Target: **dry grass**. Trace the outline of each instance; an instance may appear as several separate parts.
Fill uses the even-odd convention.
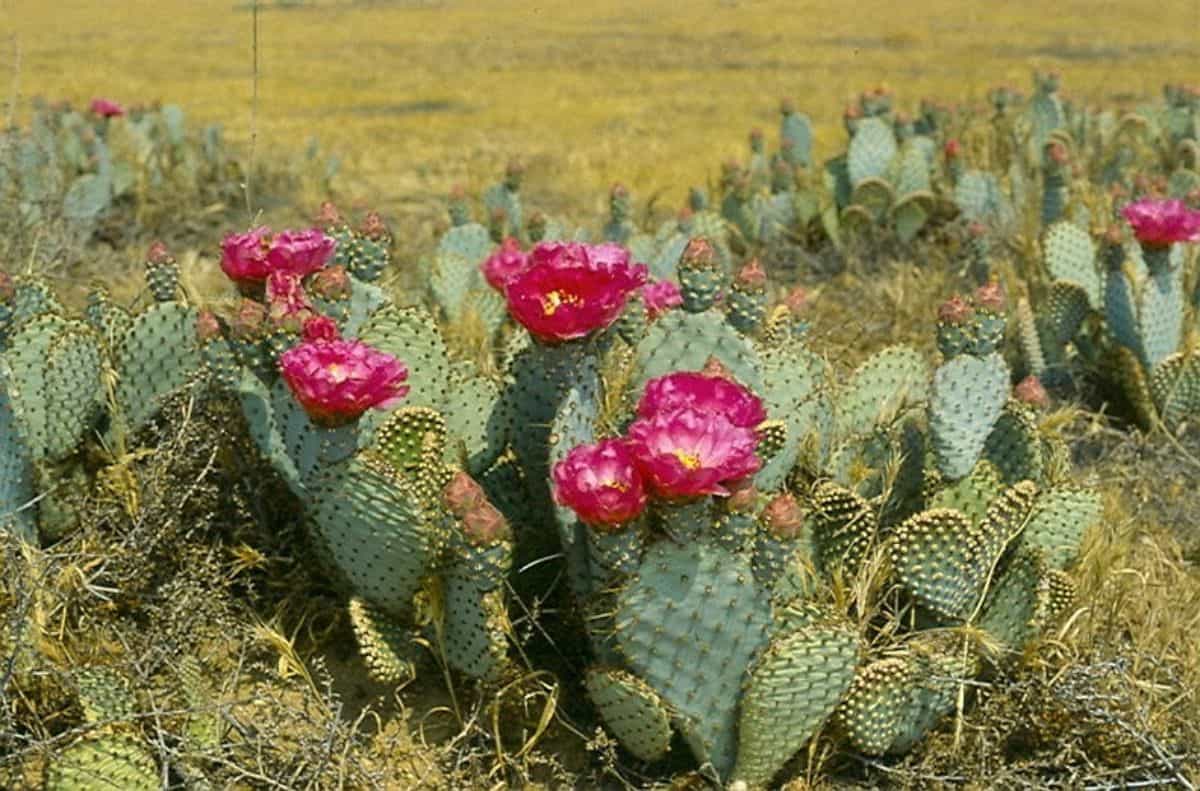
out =
[[[1063,70],[1068,92],[1090,101],[1125,103],[1156,95],[1162,82],[1200,80],[1200,6],[1191,0],[1166,0],[1150,5],[1112,0],[1064,0],[1051,7],[1027,0],[991,5],[940,0],[911,3],[817,0],[609,0],[593,3],[529,0],[504,2],[323,0],[289,3],[260,0],[259,145],[296,151],[313,135],[349,160],[344,192],[398,211],[428,217],[453,181],[477,187],[493,180],[508,157],[525,158],[533,190],[557,190],[538,203],[599,207],[603,188],[616,179],[630,184],[642,200],[661,191],[669,205],[681,204],[687,185],[705,180],[725,156],[741,155],[750,126],[775,127],[778,97],[793,95],[816,122],[818,151],[827,152],[844,140],[837,118],[848,97],[883,80],[893,85],[904,105],[929,95],[950,101],[981,101],[988,86],[1005,81],[1027,87],[1032,66]],[[251,130],[252,28],[249,2],[43,2],[11,0],[0,7],[20,54],[20,92],[84,101],[97,94],[132,102],[161,99],[179,103],[200,118],[224,122],[233,138],[247,139]]]

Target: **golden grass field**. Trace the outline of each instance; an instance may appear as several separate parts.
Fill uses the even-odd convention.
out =
[[[619,179],[644,198],[662,189],[668,205],[681,203],[686,186],[712,176],[720,159],[741,153],[750,127],[774,128],[778,98],[791,95],[815,121],[819,154],[843,142],[838,116],[849,96],[884,81],[896,91],[901,106],[914,106],[922,95],[953,101],[981,100],[990,85],[1006,81],[1027,90],[1033,67],[1062,70],[1068,94],[1117,105],[1156,95],[1165,80],[1200,81],[1200,4],[1194,0],[965,3],[954,0],[832,2],[828,0],[613,0],[563,3],[557,0],[397,1],[318,0],[293,4],[260,0],[257,144],[265,150],[298,151],[312,135],[346,160],[342,191],[395,210],[422,207],[459,180],[474,188],[492,181],[507,159],[519,155],[530,167],[530,190],[553,180],[561,201],[599,207],[605,186]],[[251,3],[240,0],[61,0],[9,0],[0,6],[10,38],[0,41],[9,92],[84,101],[101,94],[129,103],[158,99],[178,103],[202,120],[223,122],[231,137],[247,139],[252,128],[253,63]]]

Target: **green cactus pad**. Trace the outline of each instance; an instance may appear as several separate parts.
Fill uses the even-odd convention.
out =
[[[926,150],[927,146],[922,144],[919,139],[912,139],[904,143],[895,162],[893,179],[897,195],[904,197],[920,194],[927,194],[932,199],[932,188],[930,168],[930,159]],[[932,208],[932,200],[926,207]],[[931,142],[928,138],[922,139]]]
[[[979,222],[987,226],[1006,228],[1015,221],[1015,213],[1011,204],[1005,196],[995,174],[971,169],[962,175],[955,186],[954,201],[966,222]]]
[[[135,433],[155,415],[166,398],[196,380],[205,370],[202,352],[196,333],[197,311],[179,303],[166,302],[154,304],[137,317],[116,350],[114,362],[117,378],[114,399],[119,418],[115,423],[128,434]]]
[[[877,525],[874,513],[868,502],[854,492],[831,482],[822,482],[816,486],[811,497],[810,522],[815,564],[820,571],[828,575],[837,567],[842,566],[848,574],[853,575],[876,537]]]
[[[797,338],[787,338],[777,344],[761,346],[759,366],[765,389],[761,394],[769,420],[782,422],[785,430],[783,444],[775,454],[766,454],[760,441],[760,454],[764,459],[764,465],[754,479],[760,489],[769,491],[780,487],[797,462],[803,444],[808,438],[827,436],[821,429],[832,409],[825,385],[827,380],[827,366],[820,357],[805,348]]]
[[[1155,426],[1158,418],[1157,410],[1142,362],[1133,350],[1118,345],[1104,361],[1112,376],[1119,384],[1130,404],[1138,424],[1147,430]]]
[[[929,368],[922,356],[909,346],[893,346],[876,353],[856,370],[838,394],[837,403],[838,416],[837,425],[839,434],[846,436],[864,434],[890,423],[907,407],[924,404],[928,396]]]
[[[374,312],[364,325],[358,337],[362,342],[397,358],[407,366],[409,372],[407,383],[409,391],[403,403],[410,406],[423,406],[441,410],[445,405],[450,364],[444,340],[433,318],[425,309],[385,305]]]
[[[1008,560],[1002,573],[990,588],[977,625],[1011,651],[1018,651],[1038,632],[1039,588],[1047,569],[1041,552],[1023,547]]]
[[[647,381],[678,371],[700,371],[710,356],[715,356],[740,383],[757,393],[764,391],[757,355],[752,345],[725,321],[723,315],[716,311],[689,313],[682,311],[671,311],[654,322],[635,349],[636,361],[632,389],[635,398],[639,397]]]
[[[33,474],[27,448],[19,433],[13,413],[8,400],[3,373],[0,369],[0,530],[10,530],[28,541],[36,541],[36,528],[35,511],[29,505],[34,499]]]
[[[115,348],[131,327],[134,318],[125,309],[111,302],[106,291],[102,289],[93,289],[88,296],[88,304],[85,310],[85,319],[96,333],[102,344],[107,349]]]
[[[7,383],[9,401],[18,429],[33,460],[58,460],[72,452],[96,419],[103,393],[101,353],[93,333],[85,323],[47,314],[28,320],[12,336],[0,362],[8,370]]]
[[[91,724],[110,723],[116,721],[128,720],[134,714],[136,707],[136,700],[125,678],[110,668],[99,666],[80,668],[74,675],[79,701],[83,709],[85,721]]]
[[[957,479],[969,473],[983,452],[987,439],[1003,410],[1009,391],[1009,371],[1002,357],[996,352],[984,357],[958,356],[939,367],[934,376],[929,407],[932,441],[939,469],[948,479]]]
[[[901,737],[908,710],[919,687],[918,668],[908,655],[884,658],[861,666],[835,714],[853,747],[868,755],[882,755],[890,752]]]
[[[711,763],[719,775],[727,778],[734,764],[737,706],[744,673],[766,641],[771,624],[770,604],[765,592],[756,586],[746,559],[702,543],[681,546],[662,541],[647,551],[639,574],[616,596],[616,644],[635,672],[654,688],[674,713],[677,724],[700,763]]]
[[[1046,268],[1054,280],[1072,283],[1082,288],[1091,310],[1103,310],[1104,277],[1097,265],[1095,244],[1087,230],[1070,221],[1059,221],[1049,226],[1045,231],[1042,242],[1043,258]]]
[[[270,390],[250,369],[243,369],[236,391],[250,436],[261,453],[295,493],[302,494],[304,490],[299,470],[292,458],[274,407],[273,396],[291,395]],[[293,407],[288,403],[289,414]]]
[[[509,627],[502,588],[481,592],[475,573],[469,563],[451,567],[442,575],[443,648],[448,665],[473,678],[495,681],[506,665]]]
[[[384,423],[376,430],[371,447],[374,453],[384,460],[399,474],[412,482],[424,474],[432,474],[440,468],[445,452],[447,437],[446,419],[437,410],[424,407],[404,406],[390,413]]]
[[[880,222],[887,216],[895,201],[896,195],[891,184],[882,178],[872,177],[856,183],[852,192],[851,199],[852,203],[862,207],[870,213],[876,222]]]
[[[497,461],[507,442],[507,426],[496,408],[499,395],[498,387],[489,380],[479,376],[469,376],[452,382],[444,412],[450,434],[454,442],[460,443],[467,470],[473,474],[481,473]]]
[[[1041,481],[1044,469],[1042,442],[1038,429],[1037,417],[1033,409],[1017,401],[1010,401],[989,435],[984,449],[983,458],[995,466],[1005,484],[1011,485],[1023,480]]]
[[[1026,481],[1007,490],[994,500],[980,526],[973,525],[962,512],[946,509],[931,509],[911,517],[897,528],[891,542],[893,563],[900,582],[918,602],[940,615],[953,621],[967,618],[979,603],[979,598],[989,581],[1000,558],[1011,542],[1024,527],[1037,490]]]
[[[1131,350],[1143,364],[1147,357],[1142,341],[1133,285],[1125,271],[1110,271],[1106,280],[1105,297],[1105,313],[1108,330],[1119,344]]]
[[[345,576],[355,591],[387,614],[401,618],[410,610],[412,598],[445,541],[444,531],[427,516],[410,484],[385,462],[361,454],[316,471],[309,485],[309,517],[315,533],[339,571]]]
[[[1164,423],[1169,430],[1173,430],[1186,420],[1193,420],[1200,412],[1200,356],[1192,352],[1173,355],[1163,360],[1152,371],[1149,383],[1150,393]]]
[[[1179,267],[1151,274],[1142,285],[1138,309],[1138,328],[1144,354],[1143,362],[1150,371],[1160,362],[1179,350],[1183,336],[1185,313],[1185,303],[1183,281],[1183,269]]]
[[[589,668],[584,678],[589,696],[606,726],[626,749],[637,758],[644,761],[655,761],[664,757],[669,750],[671,739],[671,712],[660,696],[648,685],[636,676],[617,668]]]
[[[856,187],[865,179],[878,178],[885,178],[898,149],[894,134],[890,125],[884,120],[877,118],[865,118],[860,121],[850,141],[847,151],[847,165],[850,182]]]
[[[1045,318],[1044,323],[1056,345],[1061,346],[1074,339],[1091,309],[1088,295],[1083,287],[1071,281],[1059,281],[1052,284],[1046,301],[1044,314]]]
[[[907,243],[912,242],[926,225],[932,215],[931,205],[934,199],[932,192],[914,192],[903,196],[891,209],[891,219],[895,227],[897,235],[901,242]]]
[[[403,627],[362,598],[354,597],[349,600],[348,611],[349,619],[362,655],[371,678],[381,683],[393,685],[403,684],[415,677],[414,656],[416,645],[412,628]]]
[[[1002,482],[997,468],[988,460],[981,460],[969,475],[938,491],[928,502],[928,509],[953,509],[963,514],[972,525],[979,525],[986,516],[989,505],[1002,490]]]
[[[766,786],[790,758],[813,736],[836,707],[854,678],[858,655],[858,636],[847,627],[829,625],[814,625],[773,641],[756,663],[746,683],[738,727],[738,755],[733,777],[755,786]]]
[[[1078,554],[1084,536],[1087,530],[1099,522],[1103,510],[1099,493],[1093,490],[1064,485],[1060,485],[1044,491],[1038,496],[1023,534],[1023,543],[1042,549],[1051,568],[1063,569],[1070,564]]]
[[[1038,324],[1028,300],[1023,297],[1018,300],[1015,312],[1018,344],[1025,362],[1031,374],[1041,378],[1047,370],[1047,354],[1043,346]],[[1049,350],[1052,354],[1056,350]]]
[[[153,757],[138,739],[128,736],[114,734],[84,738],[73,743],[55,755],[47,768],[45,791],[156,791],[160,788],[160,773]]]

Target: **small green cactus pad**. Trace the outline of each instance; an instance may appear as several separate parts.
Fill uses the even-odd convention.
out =
[[[891,211],[891,218],[896,230],[897,236],[901,242],[908,243],[913,241],[928,222],[932,214],[931,205],[933,201],[933,194],[929,192],[915,192],[904,195],[896,202]]]
[[[585,681],[589,696],[606,726],[626,749],[637,758],[644,761],[655,761],[664,757],[669,750],[671,739],[671,712],[660,696],[648,685],[636,676],[616,668],[593,667],[586,672]]]
[[[972,525],[979,525],[985,517],[990,504],[1003,488],[999,472],[993,464],[986,460],[981,460],[969,475],[939,490],[928,502],[928,509],[953,509],[963,514]]]
[[[410,484],[385,462],[362,454],[317,471],[309,483],[309,516],[316,535],[341,573],[346,577],[355,591],[387,614],[402,617],[410,610],[412,598],[445,540],[441,530],[424,512]]]
[[[865,118],[860,121],[850,141],[847,151],[847,165],[850,181],[855,186],[868,178],[885,178],[898,149],[893,130],[887,122],[878,118]]]
[[[161,407],[164,399],[186,386],[205,370],[200,344],[196,334],[196,311],[179,303],[165,302],[154,304],[136,318],[117,349],[114,362],[117,378],[114,398],[119,419],[114,421],[128,434],[134,434],[151,419]]]
[[[117,721],[127,720],[135,714],[136,700],[125,678],[110,668],[99,666],[80,668],[74,675],[79,701],[83,709],[85,721],[92,725]]]
[[[672,311],[661,317],[651,326],[635,350],[637,360],[632,392],[634,398],[639,397],[647,381],[678,371],[700,371],[710,356],[715,356],[740,383],[757,393],[764,392],[757,355],[751,344],[727,323],[720,312],[714,310],[695,313]]]
[[[860,667],[836,713],[836,717],[853,746],[867,755],[882,755],[890,752],[901,737],[907,712],[918,689],[918,668],[909,655],[883,658]]]
[[[442,577],[442,645],[448,665],[473,678],[493,681],[497,679],[507,663],[508,634],[511,630],[508,622],[503,589],[494,589],[482,593],[470,564],[452,566]]]
[[[1119,345],[1112,349],[1109,355],[1103,361],[1113,377],[1119,384],[1130,404],[1138,424],[1148,430],[1157,424],[1157,409],[1149,385],[1148,378],[1141,362],[1134,351]]]
[[[1088,295],[1083,287],[1071,281],[1058,281],[1052,284],[1046,301],[1045,314],[1045,325],[1055,343],[1060,347],[1074,339],[1091,309]]]
[[[787,145],[782,148],[784,155],[789,163],[801,167],[807,167],[811,160],[812,135],[810,122],[807,116],[798,112],[789,112],[784,114],[781,121],[780,134],[781,141],[786,141]]]
[[[370,676],[378,682],[393,685],[403,684],[416,676],[412,655],[414,651],[414,636],[411,629],[400,625],[362,598],[352,597],[348,606],[349,619]]]
[[[930,159],[926,150],[928,146],[922,144],[922,140],[931,143],[930,138],[915,138],[905,142],[901,149],[899,157],[894,162],[894,180],[897,195],[902,197],[920,193],[930,194],[932,190],[930,167]],[[928,206],[933,206],[931,201]]]
[[[743,674],[766,641],[771,624],[770,602],[765,592],[756,586],[747,559],[700,542],[684,546],[662,541],[648,550],[638,574],[617,596],[615,625],[618,647],[636,673],[655,689],[675,714],[676,722],[700,764],[711,763],[720,776],[728,777],[735,759],[735,728]]]
[[[390,413],[385,421],[375,433],[372,445],[372,451],[389,464],[392,469],[410,481],[414,481],[421,476],[431,474],[438,469],[445,454],[447,435],[446,419],[436,410],[424,407],[404,406]]]
[[[564,459],[573,448],[579,445],[592,443],[596,438],[596,427],[601,401],[599,376],[593,371],[589,371],[570,386],[563,395],[561,404],[550,427],[549,438],[549,463],[552,467]],[[584,596],[592,591],[586,543],[587,528],[580,523],[573,510],[555,502],[554,510],[560,541],[566,560],[566,567],[571,588],[577,596]]]
[[[1144,363],[1146,356],[1141,337],[1133,286],[1126,272],[1122,270],[1109,272],[1106,280],[1105,297],[1105,315],[1108,330],[1119,344],[1130,350]]]
[[[856,493],[839,485],[827,481],[817,484],[811,496],[810,522],[815,564],[822,573],[829,574],[839,565],[849,574],[853,576],[876,537],[877,525],[874,513],[869,503]]]
[[[880,222],[887,216],[895,201],[896,196],[891,184],[882,178],[874,177],[865,179],[856,183],[851,196],[852,203],[862,207],[870,213],[876,222]]]
[[[98,412],[103,391],[101,354],[93,332],[85,323],[48,314],[29,320],[12,336],[0,362],[9,371],[6,378],[11,407],[27,449],[34,460],[58,460],[72,452],[91,426]]]
[[[243,369],[236,391],[250,436],[259,450],[294,493],[302,494],[304,490],[299,471],[291,456],[273,405],[273,393],[250,369]]]
[[[451,437],[461,450],[468,471],[475,475],[481,473],[493,464],[504,450],[507,440],[507,426],[496,408],[499,395],[498,387],[489,380],[480,376],[470,376],[452,381],[444,414]]]
[[[738,732],[738,755],[733,777],[754,786],[765,786],[792,756],[812,737],[835,708],[854,678],[858,655],[858,636],[847,627],[832,625],[814,625],[773,641],[757,661],[747,682],[742,700]]]
[[[96,289],[88,294],[88,304],[85,310],[85,319],[96,333],[102,344],[107,349],[115,348],[131,327],[133,319],[129,312],[109,299],[107,293],[101,289]]]
[[[9,307],[8,319],[0,323],[0,342],[5,334],[10,335],[21,327],[26,321],[45,314],[62,315],[66,310],[47,284],[39,279],[20,278],[16,280],[14,296]]]
[[[1046,565],[1041,552],[1024,546],[1007,561],[1003,570],[990,588],[977,625],[1011,651],[1018,651],[1040,630],[1038,621],[1040,584],[1047,571]]]
[[[983,451],[988,437],[1002,412],[1009,393],[1009,370],[1002,357],[996,352],[981,358],[967,355],[955,357],[938,368],[934,375],[929,409],[931,434],[938,467],[946,477],[953,480],[969,474]]]
[[[1045,231],[1042,242],[1044,264],[1054,281],[1063,281],[1075,284],[1082,288],[1091,309],[1103,310],[1104,277],[1097,265],[1095,244],[1087,230],[1072,222],[1063,220],[1050,225]]]
[[[1183,336],[1185,313],[1185,304],[1182,267],[1151,274],[1142,285],[1138,310],[1139,334],[1144,352],[1144,363],[1150,371],[1160,362],[1179,350]]]
[[[36,527],[35,512],[29,505],[34,499],[33,474],[27,449],[19,433],[13,413],[9,403],[3,373],[0,369],[0,530],[9,530],[31,542],[36,540]]]
[[[803,443],[809,438],[829,434],[820,430],[832,408],[825,387],[828,367],[820,357],[805,348],[799,340],[793,337],[760,349],[760,367],[765,389],[761,394],[769,419],[782,422],[785,432],[783,444],[775,454],[765,454],[762,441],[758,447],[765,463],[755,478],[756,485],[762,490],[773,490],[781,486],[796,463]]]
[[[153,757],[138,739],[116,734],[84,738],[71,744],[53,758],[47,770],[45,791],[156,791],[161,787],[160,774]]]
[[[1149,383],[1150,393],[1164,423],[1169,430],[1174,430],[1185,421],[1194,419],[1200,412],[1200,356],[1193,352],[1174,354],[1160,362],[1152,371]]]
[[[1041,482],[1044,470],[1042,442],[1038,429],[1036,413],[1029,407],[1019,402],[1010,400],[988,437],[982,457],[995,466],[1005,484],[1011,485],[1023,480]]]
[[[1015,219],[1015,212],[994,174],[977,170],[969,170],[962,175],[955,186],[954,200],[965,220],[969,222],[979,222],[985,225],[1002,228],[1011,225]]]
[[[1030,373],[1041,378],[1047,369],[1047,354],[1043,347],[1038,324],[1028,300],[1022,296],[1017,303],[1015,313],[1018,343],[1021,353]],[[1053,354],[1055,350],[1049,350]]]
[[[446,346],[436,323],[428,312],[420,308],[385,305],[374,312],[359,332],[359,340],[402,361],[407,367],[409,392],[403,403],[412,406],[423,406],[441,410],[445,405],[450,365]]]
[[[1037,547],[1043,551],[1051,568],[1062,569],[1071,563],[1078,554],[1084,536],[1087,530],[1099,522],[1103,509],[1099,493],[1093,490],[1064,485],[1060,485],[1044,491],[1038,496],[1023,534],[1023,543]]]
[[[837,423],[839,435],[846,436],[864,434],[891,423],[905,408],[925,403],[928,396],[929,370],[924,358],[909,346],[893,346],[876,353],[856,370],[838,394],[837,403],[838,416]]]

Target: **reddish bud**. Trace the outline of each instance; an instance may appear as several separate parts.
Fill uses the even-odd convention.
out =
[[[215,314],[208,310],[202,310],[197,314],[196,325],[196,333],[197,337],[202,343],[206,343],[221,336],[221,329],[220,324]]]
[[[757,504],[759,493],[753,484],[753,477],[746,478],[729,484],[725,487],[729,490],[730,494],[726,502],[726,507],[733,512],[746,512],[754,509]]]
[[[256,339],[260,337],[267,317],[267,311],[265,305],[250,299],[243,299],[231,326],[231,331],[234,337],[245,339]]]
[[[307,343],[336,341],[340,338],[340,331],[333,319],[323,315],[315,315],[304,321],[302,328],[302,338]]]
[[[966,323],[975,314],[973,309],[960,295],[955,295],[939,306],[937,314],[939,322],[954,326],[959,326]]]
[[[1002,313],[1006,308],[1006,295],[1000,283],[995,280],[981,286],[975,291],[974,298],[976,305],[981,309],[996,313]]]
[[[953,138],[946,141],[943,148],[943,153],[947,159],[954,159],[960,156],[962,148],[962,146],[959,140]]]
[[[1023,403],[1039,408],[1044,408],[1049,405],[1049,397],[1041,382],[1036,376],[1030,375],[1017,384],[1014,390],[1014,397]]]
[[[352,287],[350,278],[344,266],[338,265],[319,270],[309,281],[309,288],[315,295],[328,300],[335,300],[347,298],[351,295]]]
[[[486,502],[487,498],[480,484],[465,471],[459,470],[445,488],[443,494],[447,506],[453,515],[461,519],[465,517],[468,512]]]
[[[485,500],[472,507],[462,519],[465,534],[470,542],[476,546],[486,546],[495,544],[509,537],[511,532],[508,524],[502,513],[489,502]]]
[[[383,239],[390,238],[390,233],[380,214],[374,210],[367,213],[360,229],[360,233],[370,239],[377,241]]]
[[[318,227],[328,228],[344,224],[343,219],[339,211],[331,201],[323,201],[314,217],[314,222]]]
[[[1050,160],[1057,165],[1062,166],[1067,164],[1070,160],[1070,155],[1068,149],[1064,145],[1056,140],[1048,145],[1046,154]]]
[[[11,276],[6,272],[0,270],[0,302],[8,302],[12,300],[15,295],[15,284]]]
[[[702,368],[701,372],[705,377],[723,379],[731,382],[735,381],[733,374],[715,355],[710,355]]]
[[[744,290],[760,291],[766,288],[767,275],[761,264],[757,258],[753,258],[737,272],[734,280],[735,284]]]
[[[790,290],[784,299],[785,306],[795,315],[799,316],[806,312],[808,307],[808,295],[806,290],[802,286],[797,286]]]
[[[761,518],[771,532],[774,537],[781,539],[793,539],[797,537],[803,526],[804,520],[803,513],[795,497],[787,493],[776,496],[770,501],[761,514]]]
[[[165,244],[161,240],[152,242],[146,254],[146,261],[153,264],[160,265],[171,263],[175,260]]]
[[[696,237],[689,241],[682,254],[679,265],[682,268],[709,269],[715,266],[716,256],[713,246],[706,237]]]

